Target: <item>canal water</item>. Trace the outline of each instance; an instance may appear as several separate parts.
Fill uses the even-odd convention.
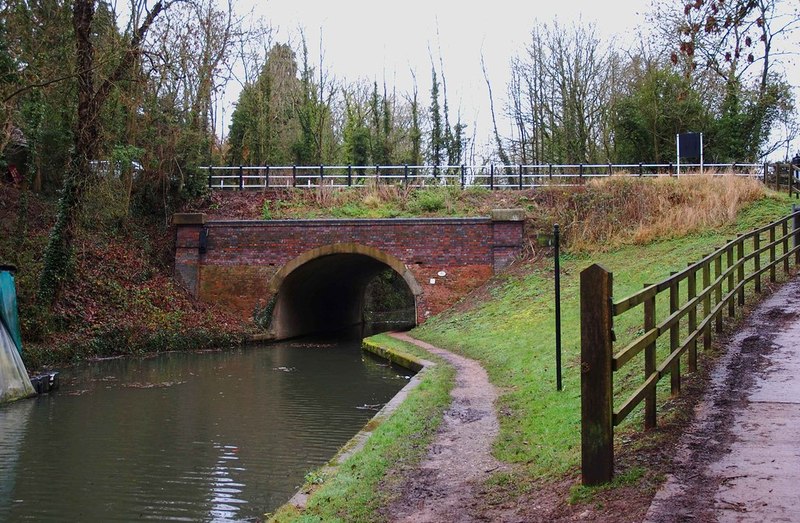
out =
[[[63,369],[59,392],[0,406],[0,521],[120,521],[143,520],[168,521],[260,521],[263,515],[286,502],[303,482],[305,474],[328,461],[408,380],[412,373],[361,352],[359,339],[307,339],[233,351],[198,353],[170,353],[143,359],[116,359]]]

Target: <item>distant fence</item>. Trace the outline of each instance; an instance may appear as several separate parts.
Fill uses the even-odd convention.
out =
[[[433,166],[429,165],[371,166],[206,166],[201,168],[208,175],[208,187],[217,190],[262,190],[270,188],[364,187],[384,184],[414,186],[445,185],[494,189],[526,189],[550,186],[569,186],[580,185],[593,178],[615,176],[640,177],[679,176],[688,173],[747,176],[760,178],[766,182],[775,169],[771,164],[734,163],[730,164],[641,164],[587,164],[483,165]]]
[[[678,394],[681,386],[681,359],[685,354],[689,371],[696,371],[698,342],[706,349],[710,348],[712,331],[721,332],[724,313],[732,317],[745,301],[745,285],[752,283],[755,293],[761,293],[763,274],[768,273],[769,281],[775,282],[778,267],[789,273],[792,260],[794,265],[800,264],[800,212],[794,207],[791,214],[770,224],[741,235],[706,257],[658,283],[646,285],[642,290],[620,300],[613,300],[613,275],[596,263],[580,273],[582,438],[582,475],[585,486],[609,482],[613,478],[614,460],[613,450],[614,430],[637,406],[644,402],[644,428],[656,427],[656,386],[661,378],[670,375],[671,394]],[[634,359],[643,364],[643,382],[617,406],[615,400],[614,375]],[[614,318],[641,307],[644,320],[631,328],[637,338],[615,351]],[[661,321],[657,321],[657,300],[663,312]],[[630,372],[624,377],[629,391],[632,377]]]

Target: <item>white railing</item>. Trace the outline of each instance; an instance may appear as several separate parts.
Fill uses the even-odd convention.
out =
[[[592,178],[615,176],[638,177],[679,176],[692,174],[731,175],[764,178],[769,169],[768,164],[739,163],[729,164],[669,164],[565,164],[450,166],[413,165],[373,166],[206,166],[200,168],[208,174],[208,186],[213,189],[242,190],[295,187],[299,188],[336,187],[362,187],[379,184],[420,186],[445,185],[494,189],[525,189],[548,186],[570,186],[579,185]]]

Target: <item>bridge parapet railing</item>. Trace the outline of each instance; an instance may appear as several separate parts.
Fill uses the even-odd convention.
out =
[[[440,165],[339,166],[331,165],[303,166],[206,166],[200,168],[207,173],[208,188],[220,190],[254,190],[272,188],[364,187],[374,185],[430,186],[441,185],[495,189],[526,189],[549,186],[580,186],[590,179],[614,176],[635,177],[677,176],[700,173],[718,176],[737,175],[764,179],[770,168],[765,164],[641,164],[598,164]]]
[[[692,373],[697,369],[699,344],[707,351],[711,346],[712,330],[718,333],[723,329],[723,316],[735,317],[737,307],[745,306],[746,284],[757,294],[762,292],[762,280],[776,281],[779,266],[787,273],[800,263],[800,211],[795,207],[789,215],[765,226],[740,235],[712,253],[657,283],[647,284],[640,290],[622,299],[614,299],[613,274],[595,263],[580,274],[582,478],[585,485],[601,484],[612,480],[614,465],[614,430],[643,402],[644,428],[654,428],[657,422],[657,385],[662,378],[670,375],[670,395],[677,395],[681,388],[682,358]],[[642,319],[632,316],[637,310]]]

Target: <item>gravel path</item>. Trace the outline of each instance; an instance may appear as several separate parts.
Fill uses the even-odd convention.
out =
[[[388,512],[394,522],[455,522],[464,523],[483,520],[476,511],[483,481],[502,465],[491,456],[491,446],[499,431],[494,405],[497,394],[484,369],[475,361],[452,353],[415,339],[403,333],[393,333],[395,338],[414,344],[445,359],[456,369],[456,384],[451,393],[453,401],[448,410],[426,457],[403,488],[399,500],[393,504]]]
[[[759,305],[733,339],[728,351],[714,373],[709,393],[698,408],[696,419],[681,441],[673,473],[657,494],[645,519],[647,523],[680,522],[757,522],[800,521],[800,360],[800,278],[794,278]]]

